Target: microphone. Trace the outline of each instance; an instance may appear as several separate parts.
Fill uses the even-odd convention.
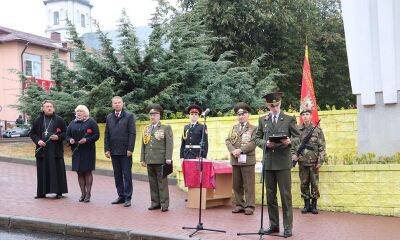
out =
[[[210,110],[208,107],[201,115],[203,117],[207,116],[209,114]]]

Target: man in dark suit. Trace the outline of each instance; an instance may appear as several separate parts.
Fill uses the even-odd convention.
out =
[[[300,134],[297,126],[295,117],[290,116],[285,114],[280,110],[282,94],[281,92],[273,92],[265,95],[266,105],[270,111],[267,115],[260,117],[257,132],[253,139],[256,145],[263,149],[263,168],[265,179],[267,195],[267,202],[270,224],[269,228],[264,233],[271,234],[279,231],[279,216],[277,198],[277,185],[279,188],[282,204],[284,233],[284,237],[288,237],[292,236],[292,224],[293,220],[292,207],[291,178],[292,158],[295,158],[295,150],[298,143]],[[274,139],[281,139],[274,142]]]
[[[117,96],[112,99],[112,106],[114,111],[107,116],[106,121],[104,144],[105,154],[107,158],[111,157],[114,173],[115,182],[117,190],[118,198],[111,204],[124,204],[125,208],[131,206],[131,201],[133,189],[132,184],[132,175],[131,171],[132,167],[132,153],[133,153],[136,135],[135,118],[133,114],[126,112],[123,108],[124,103],[121,97]]]

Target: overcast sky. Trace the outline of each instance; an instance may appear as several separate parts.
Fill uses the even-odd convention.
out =
[[[0,26],[2,26],[43,36],[45,36],[46,19],[45,6],[42,0],[0,0],[1,4],[0,11]],[[90,2],[93,6],[92,11],[92,17],[98,20],[103,30],[107,30],[116,29],[116,25],[121,15],[121,10],[125,7],[131,20],[136,27],[148,25],[151,15],[154,11],[157,4],[154,0],[90,0]],[[176,0],[170,0],[171,3],[176,3]]]

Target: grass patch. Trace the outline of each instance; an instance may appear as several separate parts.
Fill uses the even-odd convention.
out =
[[[400,153],[397,153],[393,155],[389,156],[378,156],[374,153],[370,153],[358,155],[354,153],[352,154],[344,154],[339,156],[331,155],[327,157],[325,164],[328,165],[347,165],[368,164],[400,164]]]

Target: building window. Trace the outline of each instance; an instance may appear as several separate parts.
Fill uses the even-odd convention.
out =
[[[41,78],[42,76],[42,67],[41,56],[27,53],[24,53],[23,55],[24,69],[24,74],[28,76],[32,76],[36,78]]]
[[[54,24],[55,25],[59,25],[59,19],[60,15],[58,11],[55,11],[53,16]]]
[[[85,19],[85,15],[83,14],[81,14],[81,27],[85,28],[86,24],[85,21],[86,23]]]
[[[75,62],[76,60],[77,55],[76,57],[77,54],[75,50],[71,49],[70,52],[70,60],[71,62]]]

